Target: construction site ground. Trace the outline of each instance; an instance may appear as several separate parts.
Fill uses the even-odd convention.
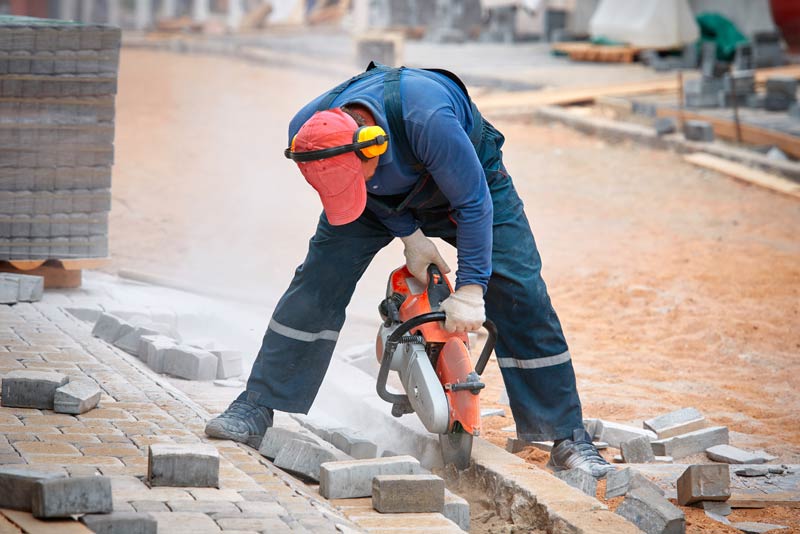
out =
[[[743,184],[684,162],[680,155],[630,144],[613,144],[555,125],[536,124],[527,118],[492,120],[506,136],[505,161],[525,205],[544,263],[543,273],[570,344],[585,416],[632,423],[685,406],[698,407],[713,424],[729,426],[734,446],[765,449],[783,463],[800,463],[800,365],[796,359],[800,346],[800,204],[797,200]],[[263,317],[247,317],[251,339],[242,346],[253,360],[261,328],[303,257],[320,211],[319,199],[291,162],[283,158],[288,120],[301,105],[346,77],[347,60],[324,58],[317,70],[313,56],[272,49],[275,63],[254,64],[232,58],[123,48],[117,109],[116,155],[110,237],[112,260],[106,269],[113,274],[122,269],[174,279],[255,305]],[[643,79],[654,75],[640,66],[577,67],[570,73],[539,49],[530,48],[531,57],[517,57],[522,69],[491,47],[472,53],[473,77],[519,83],[524,71],[531,84],[580,85],[593,77]],[[403,262],[402,247],[395,242],[377,256],[355,293],[337,351],[369,350],[378,324],[377,305],[382,297],[389,272]],[[740,520],[766,520],[800,529],[800,511],[781,507],[758,511],[735,511]],[[513,421],[506,406],[507,417],[485,419],[484,437],[503,447]],[[423,56],[424,65],[459,69],[455,47],[441,47]],[[503,384],[494,363],[486,371],[485,407],[497,407]],[[687,532],[725,532],[725,528],[690,510]],[[543,464],[547,455],[531,449],[523,453],[532,463]],[[455,269],[455,252],[442,242],[446,258]],[[503,56],[500,68],[491,61]]]

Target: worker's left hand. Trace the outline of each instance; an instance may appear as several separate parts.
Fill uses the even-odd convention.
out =
[[[481,285],[463,285],[441,303],[440,309],[446,313],[445,329],[450,332],[466,332],[478,330],[486,320],[483,295],[484,291]]]
[[[408,236],[401,238],[405,247],[404,252],[407,268],[416,279],[423,283],[427,284],[428,279],[427,269],[430,264],[435,264],[443,275],[450,272],[450,268],[441,256],[433,241],[426,237],[419,228],[415,232]]]

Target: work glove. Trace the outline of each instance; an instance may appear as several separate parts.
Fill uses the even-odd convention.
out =
[[[485,321],[485,314],[483,294],[483,287],[479,285],[464,285],[459,288],[440,304],[440,309],[446,313],[445,329],[450,332],[466,332],[478,330]]]
[[[419,228],[414,233],[401,239],[405,247],[404,252],[407,268],[416,279],[426,284],[428,281],[427,269],[430,264],[435,264],[443,275],[451,272],[449,267],[439,253],[434,243],[428,238],[423,233]]]

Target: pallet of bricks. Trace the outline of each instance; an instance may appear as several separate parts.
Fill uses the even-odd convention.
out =
[[[108,216],[111,205],[111,170],[113,159],[114,117],[120,42],[120,29],[108,26],[86,25],[64,21],[0,15],[0,260],[55,260],[69,260],[80,267],[80,259],[108,257]]]

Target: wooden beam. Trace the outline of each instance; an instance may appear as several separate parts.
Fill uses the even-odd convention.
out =
[[[796,198],[800,200],[800,184],[785,178],[774,175],[734,162],[705,153],[695,153],[683,157],[686,161],[698,166],[716,171],[741,181]]]

